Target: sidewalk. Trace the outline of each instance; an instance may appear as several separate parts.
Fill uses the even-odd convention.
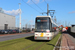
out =
[[[62,36],[61,49],[62,50],[75,50],[75,45],[71,40],[71,38],[68,37],[70,36],[68,33],[63,33]],[[72,39],[72,40],[73,40],[74,39]],[[68,35],[69,35],[69,36],[68,36]]]

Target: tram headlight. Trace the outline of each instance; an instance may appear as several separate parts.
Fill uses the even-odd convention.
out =
[[[39,34],[37,33],[33,34],[36,36]]]
[[[37,35],[39,34],[34,34]]]

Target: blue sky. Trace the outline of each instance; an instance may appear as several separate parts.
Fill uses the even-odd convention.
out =
[[[41,8],[40,10],[31,0],[24,0],[28,4],[25,4],[22,0],[0,0],[0,7],[3,8],[3,10],[5,10],[5,11],[10,11],[14,13],[19,9],[19,6],[18,3],[21,3],[21,10],[22,10],[22,14],[21,15],[22,16],[21,22],[22,21],[22,26],[24,26],[27,23],[27,24],[35,24],[35,18],[36,18],[36,16],[42,16],[42,14],[40,14],[41,12],[46,12],[47,11],[47,4],[45,2],[46,1],[49,4],[49,8],[50,10],[55,10],[56,13],[53,15],[56,16],[56,19],[57,19],[57,23],[59,23],[60,26],[62,24],[62,25],[65,25],[66,22],[66,25],[69,25],[70,26],[71,24],[75,24],[74,20],[75,21],[75,0],[46,0],[44,1],[44,0],[33,0]],[[19,26],[19,15],[16,14],[15,17],[16,17],[16,26]],[[30,6],[26,5],[29,4]],[[33,8],[29,7],[32,6]],[[35,8],[36,10],[32,9]],[[38,10],[39,12],[35,11]],[[30,21],[33,21],[32,23]],[[46,16],[46,14],[44,14]],[[13,11],[13,10],[15,10]],[[11,13],[9,12],[11,14]],[[41,10],[42,9],[42,10]],[[43,11],[42,10],[43,10]],[[18,12],[17,12],[18,13]]]

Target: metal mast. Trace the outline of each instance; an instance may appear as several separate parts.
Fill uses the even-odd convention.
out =
[[[47,16],[49,16],[49,5],[47,3]]]
[[[48,17],[50,12],[50,15],[52,18],[55,12],[55,10],[49,10],[49,5],[47,3],[47,12],[40,13],[43,15],[44,13],[47,14]]]

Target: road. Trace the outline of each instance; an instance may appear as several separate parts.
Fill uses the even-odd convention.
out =
[[[4,36],[0,36],[0,42],[3,41],[11,40],[14,39],[21,38],[34,35],[34,33],[30,33],[26,34],[22,34],[10,35]]]

